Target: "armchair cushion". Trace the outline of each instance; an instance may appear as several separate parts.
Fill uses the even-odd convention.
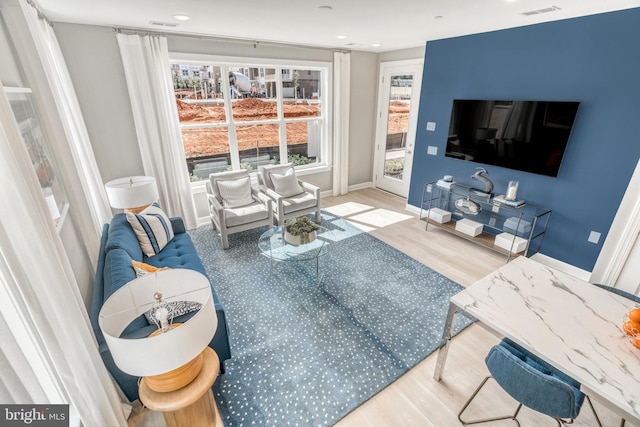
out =
[[[283,197],[291,197],[305,192],[299,184],[293,168],[291,168],[284,174],[271,173],[270,176],[272,182],[274,186],[274,190]]]
[[[225,221],[227,227],[234,227],[240,225],[249,224],[258,221],[266,219],[269,217],[269,213],[263,203],[256,201],[252,199],[253,203],[252,204],[236,208],[224,209]]]
[[[221,198],[223,206],[226,208],[236,208],[248,205],[254,202],[251,193],[251,183],[249,175],[239,178],[222,180],[222,179],[216,181],[217,188]]]
[[[318,202],[314,195],[304,191],[303,192],[294,196],[283,199],[283,210],[285,215],[294,212],[298,211],[312,208],[317,206]]]
[[[284,164],[282,165],[271,165],[261,166],[259,169],[260,173],[263,183],[267,188],[275,191],[275,187],[272,178],[271,178],[273,174],[278,174],[285,175],[289,170],[293,170],[292,164]]]

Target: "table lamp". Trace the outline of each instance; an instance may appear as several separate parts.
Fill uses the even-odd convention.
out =
[[[134,279],[112,294],[104,303],[99,314],[99,325],[115,363],[122,371],[131,375],[144,377],[151,390],[161,392],[174,391],[190,383],[198,374],[202,365],[202,353],[212,339],[217,329],[217,319],[209,281],[204,275],[196,271],[187,269],[166,269]],[[156,308],[156,317],[161,327],[149,336],[140,338],[126,338],[121,336],[123,332],[132,321],[153,308]],[[171,304],[184,301],[199,303],[201,307],[193,316],[183,323],[170,325],[172,319]]]
[[[126,212],[139,213],[159,198],[158,192],[154,177],[144,176],[133,176],[131,177],[126,177],[113,180],[106,183],[105,187],[111,207],[125,210]]]

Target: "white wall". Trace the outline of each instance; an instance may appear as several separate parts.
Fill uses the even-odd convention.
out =
[[[350,114],[349,151],[349,167],[348,182],[349,186],[356,186],[366,183],[370,183],[373,172],[373,162],[375,139],[376,110],[378,55],[373,53],[353,51],[351,55],[351,91]]]
[[[134,123],[118,46],[113,30],[107,27],[77,25],[54,23],[54,29],[65,58],[78,98],[102,178],[106,182],[123,176],[140,175],[144,174]]]
[[[16,58],[6,25],[5,26],[4,18],[0,16],[0,58],[3,58],[0,62],[0,82],[6,87],[25,87],[19,64]]]

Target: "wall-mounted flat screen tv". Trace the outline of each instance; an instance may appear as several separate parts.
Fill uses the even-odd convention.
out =
[[[580,102],[535,101],[461,100],[457,99],[453,101],[451,118],[445,155],[448,157],[551,176],[557,176],[571,132]]]

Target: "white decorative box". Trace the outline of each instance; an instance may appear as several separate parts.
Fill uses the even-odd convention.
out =
[[[511,250],[511,253],[517,253],[521,252],[525,250],[527,244],[527,240],[509,233],[505,233],[498,234],[495,238],[495,245],[504,249],[508,251]]]
[[[445,189],[450,190],[455,187],[456,183],[454,182],[450,182],[439,179],[436,184],[437,186]]]
[[[516,228],[518,233],[529,233],[531,230],[531,222],[521,219],[517,217],[509,217],[505,222],[503,228],[508,231],[514,234],[516,233]]]
[[[471,219],[463,218],[465,219],[458,220],[455,227],[456,231],[458,231],[471,236],[477,236],[482,233],[483,228],[483,224],[470,220]]]
[[[439,223],[446,223],[450,221],[451,219],[451,212],[438,208],[432,208],[427,211],[428,218],[432,220]]]

